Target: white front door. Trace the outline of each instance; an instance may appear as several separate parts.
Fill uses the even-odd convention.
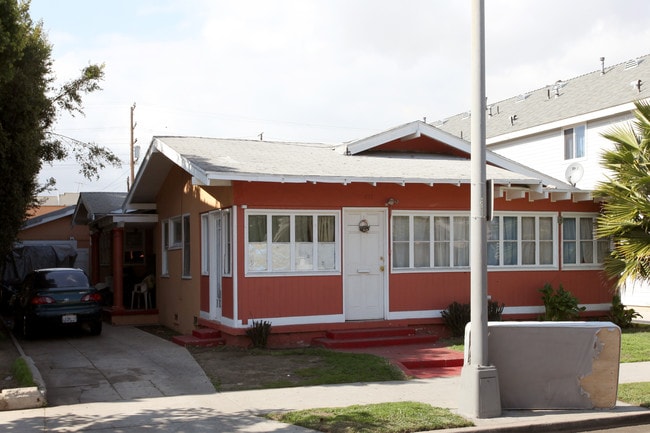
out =
[[[344,242],[343,246],[344,270],[344,286],[345,314],[346,320],[370,320],[383,319],[385,315],[386,281],[386,274],[385,270],[387,254],[386,247],[386,209],[357,209],[351,208],[344,210]]]

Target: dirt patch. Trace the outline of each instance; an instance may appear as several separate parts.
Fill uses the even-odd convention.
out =
[[[318,355],[310,355],[308,350],[294,354],[288,354],[284,351],[280,351],[256,349],[248,349],[226,346],[215,347],[187,347],[189,351],[210,379],[218,391],[229,391],[292,386],[301,382],[300,371],[312,367],[324,366],[326,362]],[[171,340],[175,336],[179,334],[172,330],[163,326],[154,325],[138,327],[143,330],[164,339]]]
[[[256,350],[249,350],[225,347],[203,348],[187,348],[210,379],[218,391],[229,391],[275,387],[286,387],[301,383],[300,371],[308,368],[324,366],[325,362],[318,356],[305,353],[274,355],[272,351]]]

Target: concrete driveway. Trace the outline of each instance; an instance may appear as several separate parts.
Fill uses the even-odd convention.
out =
[[[111,402],[156,397],[214,393],[215,389],[204,372],[185,348],[130,326],[112,326],[105,323],[102,334],[98,336],[57,334],[32,340],[19,340],[26,355],[32,358],[46,385],[46,398],[50,406],[95,402]]]

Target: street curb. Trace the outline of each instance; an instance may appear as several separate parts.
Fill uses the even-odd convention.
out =
[[[527,423],[522,417],[522,422],[515,425],[503,426],[480,426],[449,429],[445,429],[444,433],[517,433],[521,432],[532,433],[566,432],[573,431],[581,431],[587,429],[597,429],[599,430],[630,426],[650,423],[650,410],[642,410],[641,412],[613,414],[601,417],[596,416],[588,419],[575,420],[561,420],[545,422]]]
[[[29,369],[35,386],[18,388],[6,389],[0,393],[0,411],[5,410],[29,409],[47,406],[46,391],[46,385],[41,375],[32,358],[26,355],[13,333],[6,330],[10,336],[14,345]]]

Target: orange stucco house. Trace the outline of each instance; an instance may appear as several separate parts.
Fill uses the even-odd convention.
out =
[[[139,251],[155,279],[155,298],[148,310],[162,324],[187,334],[199,326],[219,329],[229,340],[241,339],[254,320],[272,323],[271,344],[308,344],[311,339],[333,329],[403,326],[434,328],[442,324],[441,313],[453,302],[470,302],[469,243],[470,143],[418,120],[358,141],[335,145],[185,137],[154,137],[121,211],[95,226],[121,248]],[[487,151],[487,178],[495,182],[494,219],[488,223],[488,291],[492,299],[505,304],[504,318],[534,318],[544,311],[539,290],[546,282],[570,290],[591,315],[605,315],[611,304],[611,286],[603,277],[600,265],[609,245],[592,237],[599,206],[590,193]],[[122,294],[114,310],[129,309],[129,296]],[[114,262],[126,261],[129,251],[111,251]],[[139,230],[143,233],[127,242],[124,237]]]

